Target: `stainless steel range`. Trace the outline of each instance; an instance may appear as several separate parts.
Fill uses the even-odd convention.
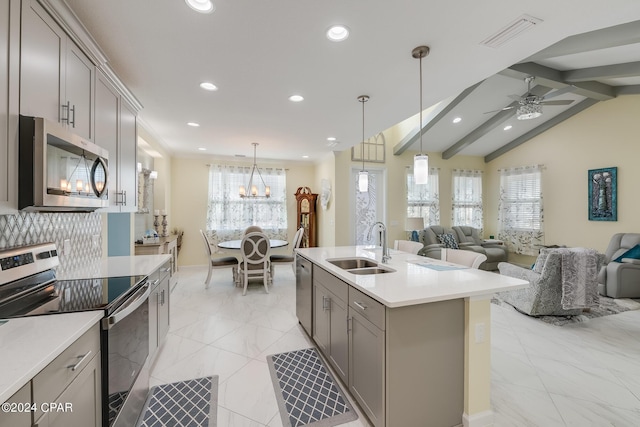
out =
[[[52,242],[0,251],[0,318],[49,315],[69,312],[102,310],[104,314],[101,324],[102,412],[104,427],[133,425],[144,404],[148,390],[148,373],[145,365],[149,352],[149,308],[148,304],[150,289],[146,276],[133,276],[68,280],[56,280],[55,269],[59,264],[56,246]]]

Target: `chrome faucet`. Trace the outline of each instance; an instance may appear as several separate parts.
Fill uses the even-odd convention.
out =
[[[374,223],[369,230],[367,237],[367,241],[371,239],[371,235],[373,230],[376,225],[380,225],[381,229],[382,239],[381,237],[382,253],[382,263],[386,263],[392,258],[389,254],[389,249],[387,243],[387,231],[386,227],[383,222],[377,221],[379,222]]]

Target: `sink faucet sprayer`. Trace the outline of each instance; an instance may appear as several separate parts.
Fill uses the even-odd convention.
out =
[[[387,232],[386,227],[383,222],[377,221],[379,222],[374,223],[369,230],[367,237],[367,241],[371,239],[371,235],[373,230],[376,225],[380,225],[382,237],[381,241],[382,249],[382,263],[387,263],[391,258],[387,244]]]

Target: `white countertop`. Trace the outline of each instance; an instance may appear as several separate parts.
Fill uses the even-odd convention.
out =
[[[108,257],[89,264],[77,270],[66,272],[62,272],[56,276],[58,280],[65,280],[123,276],[140,275],[147,275],[151,273],[171,258],[171,254],[164,254],[162,255],[148,255],[126,256]]]
[[[528,286],[528,282],[487,271],[461,267],[453,270],[439,271],[415,263],[420,263],[434,266],[457,267],[451,263],[398,251],[390,250],[391,260],[383,265],[397,271],[389,273],[364,275],[357,275],[348,272],[326,261],[327,259],[360,257],[373,259],[380,263],[381,259],[381,248],[368,246],[345,246],[343,247],[325,247],[297,249],[298,253],[388,307],[397,307],[491,294],[497,292],[522,288]]]
[[[105,315],[103,311],[82,312],[11,319],[6,323],[0,325],[0,402],[4,402],[9,398],[66,349],[71,344],[100,320]]]

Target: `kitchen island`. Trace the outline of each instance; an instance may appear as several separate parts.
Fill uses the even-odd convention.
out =
[[[352,246],[298,249],[299,261],[308,260],[312,265],[312,291],[309,295],[312,312],[312,326],[310,334],[339,377],[375,426],[482,426],[492,424],[493,418],[490,403],[490,300],[492,293],[526,287],[528,282],[398,251],[392,251],[391,261],[381,264],[381,248]]]

